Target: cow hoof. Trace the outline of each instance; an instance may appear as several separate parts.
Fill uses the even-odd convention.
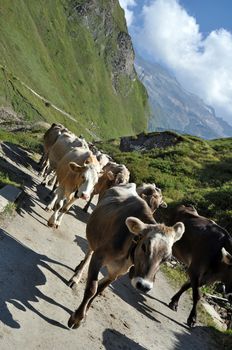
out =
[[[196,324],[196,319],[192,318],[188,318],[187,323],[187,325],[191,328],[193,328]]]
[[[169,304],[169,308],[173,310],[173,311],[177,311],[178,307],[178,304],[175,302],[171,301]]]
[[[47,224],[49,227],[53,227],[54,225],[52,222],[48,221]]]
[[[68,327],[72,329],[77,329],[81,324],[82,323],[81,320],[78,320],[73,317],[73,314],[72,314],[69,319],[68,322]]]

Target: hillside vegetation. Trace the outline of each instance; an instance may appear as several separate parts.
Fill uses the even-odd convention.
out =
[[[119,148],[120,141],[116,140],[106,143],[101,143],[100,147],[111,154],[117,162],[125,163],[131,172],[131,180],[139,184],[143,182],[155,182],[157,186],[162,189],[165,199],[169,205],[169,210],[174,206],[180,203],[185,204],[190,203],[195,205],[199,213],[215,220],[232,233],[232,138],[222,139],[207,141],[196,137],[176,135],[178,141],[175,145],[164,148],[156,148],[146,151],[121,152]],[[165,209],[161,213],[168,217],[169,211]],[[158,133],[151,133],[153,134],[161,135]]]
[[[0,10],[0,106],[7,107],[11,106],[13,110],[22,115],[29,122],[44,120],[50,122],[61,122],[77,133],[81,133],[88,137],[103,138],[135,133],[146,129],[147,121],[147,95],[143,86],[139,81],[133,67],[134,52],[127,30],[124,14],[117,0],[104,1],[59,0],[55,1],[37,0],[9,0],[1,3]],[[52,103],[72,116],[74,120],[54,109]],[[22,83],[26,85],[46,99],[41,100]]]

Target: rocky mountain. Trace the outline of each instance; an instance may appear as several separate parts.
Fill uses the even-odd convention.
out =
[[[176,79],[176,78],[160,65],[156,63],[150,63],[139,57],[136,57],[136,69],[141,80],[145,86],[148,92],[151,109],[151,116],[149,122],[149,131],[161,131],[167,129],[198,136],[208,139],[214,138],[232,136],[232,127],[223,120],[217,117],[213,108],[205,104],[203,100],[197,96],[185,90]]]
[[[134,53],[130,37],[128,33],[124,13],[117,0],[100,1],[94,0],[59,0],[55,1],[33,0],[25,0],[17,1],[9,0],[1,2],[0,11],[0,106],[11,110],[32,123],[39,120],[51,122],[57,121],[63,123],[71,129],[88,137],[100,138],[132,134],[145,130],[147,126],[148,107],[146,90],[138,79],[134,66]]]

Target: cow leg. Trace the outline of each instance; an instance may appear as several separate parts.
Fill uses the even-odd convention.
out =
[[[53,209],[58,198],[58,194],[56,190],[55,192],[55,196],[54,197],[50,202],[45,208],[46,211],[51,211]]]
[[[172,310],[177,311],[178,307],[178,303],[180,298],[183,293],[191,287],[191,282],[189,281],[185,283],[181,288],[172,298],[170,304],[169,302],[169,306]]]
[[[197,317],[197,305],[201,297],[200,293],[199,284],[199,280],[197,276],[193,275],[191,275],[192,296],[193,298],[193,306],[189,316],[187,320],[187,323],[189,327],[193,327],[196,323]]]
[[[68,199],[67,197],[67,203],[64,205],[63,206],[64,202],[63,203],[60,211],[58,217],[57,215],[57,219],[56,223],[58,227],[61,223],[63,217],[69,210],[73,204],[76,200],[76,199],[74,196],[72,199]]]
[[[93,251],[89,249],[86,254],[84,258],[80,263],[75,269],[75,272],[71,279],[69,280],[68,285],[71,289],[76,284],[78,284],[82,276],[83,272],[85,268],[88,264],[90,260],[93,253]]]
[[[88,277],[86,286],[83,299],[78,309],[74,312],[72,314],[69,319],[68,324],[69,328],[78,328],[85,317],[86,315],[87,307],[89,303],[89,301],[93,298],[96,293],[98,289],[98,275],[100,270],[102,266],[102,258],[98,257],[96,252],[94,252],[91,259],[88,273]]]
[[[103,292],[106,287],[107,287],[113,282],[117,279],[117,276],[112,277],[106,276],[99,281],[98,286],[96,293],[89,301],[87,305],[86,312],[88,311],[93,301],[99,294]]]
[[[64,191],[59,188],[58,187],[57,193],[58,197],[55,204],[54,209],[54,211],[52,215],[49,219],[47,224],[49,225],[47,226],[58,228],[59,224],[58,220],[59,212],[62,207],[64,203],[65,198],[64,197],[63,192]]]
[[[126,274],[127,273],[130,266],[131,266],[131,262],[127,260],[125,261],[124,259],[116,264],[115,263],[114,261],[113,264],[107,265],[108,275],[100,280],[98,284],[98,288],[96,293],[91,299],[88,304],[87,309],[88,310],[91,304],[96,297],[97,296],[101,293],[102,293],[104,289],[121,276]]]
[[[52,169],[50,165],[48,165],[47,167],[46,165],[46,170],[43,176],[44,176],[44,178],[42,182],[40,183],[45,186],[48,183],[50,174],[53,172],[53,167]]]
[[[51,178],[50,178],[48,182],[48,186],[52,186],[52,189],[55,185],[57,176],[56,177],[56,173],[54,173]]]
[[[88,211],[88,209],[91,203],[93,196],[94,198],[94,193],[91,193],[90,199],[89,200],[83,209],[83,211],[87,213]]]

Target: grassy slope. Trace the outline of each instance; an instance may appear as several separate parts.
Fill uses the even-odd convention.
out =
[[[133,152],[123,153],[119,151],[119,146],[117,141],[100,145],[105,149],[112,154],[117,161],[125,163],[131,171],[131,179],[137,183],[148,182],[154,182],[161,188],[170,208],[179,203],[191,203],[195,205],[201,214],[213,219],[226,228],[232,233],[232,223],[231,219],[232,215],[232,138],[207,141],[198,138],[185,136],[183,141],[179,143],[175,146],[164,149],[155,149],[145,152]]]
[[[0,105],[13,105],[15,110],[25,115],[29,120],[42,119],[50,121],[59,120],[78,133],[81,132],[87,136],[84,128],[88,127],[100,137],[115,136],[137,132],[146,128],[146,92],[138,80],[128,82],[131,88],[130,92],[126,97],[122,81],[120,93],[116,94],[112,87],[109,69],[101,56],[91,34],[77,21],[68,21],[68,16],[70,1],[66,0],[49,1],[43,0],[9,0],[0,5],[0,33],[1,37],[0,44],[0,65],[7,67],[7,74],[0,69]],[[46,107],[44,103],[34,96],[20,84],[20,80],[24,82],[37,92],[62,109],[71,114],[77,119],[78,123],[71,122],[50,107]],[[118,29],[126,30],[123,12],[116,3],[114,10],[115,20],[118,24]],[[11,79],[15,75],[19,80]]]

